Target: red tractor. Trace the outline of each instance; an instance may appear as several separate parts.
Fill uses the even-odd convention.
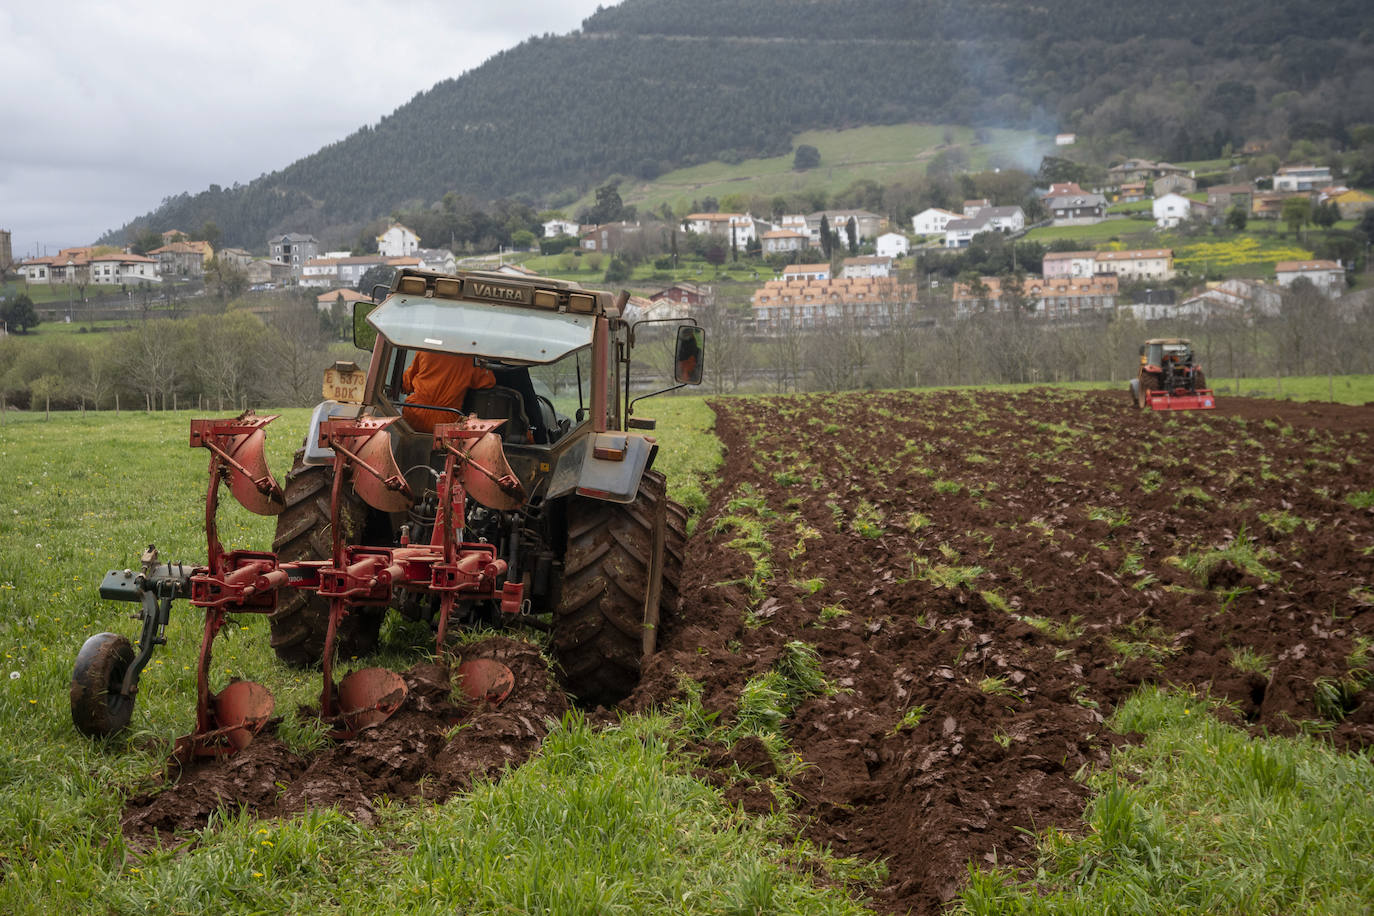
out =
[[[624,314],[626,299],[561,281],[465,271],[450,275],[407,269],[354,310],[354,344],[373,353],[366,373],[345,362],[325,371],[325,394],[283,488],[266,467],[264,428],[274,416],[192,420],[189,445],[210,451],[205,515],[207,562],[196,566],[161,562],[150,545],[139,570],[112,570],[101,583],[101,597],[141,604],[139,651],[122,634],[98,633],[82,647],[71,679],[72,718],[80,731],[95,738],[120,731],[130,719],[140,675],[160,644],[177,598],[204,610],[195,731],[176,742],[178,758],[230,754],[248,744],[273,711],[272,695],[255,681],[236,681],[215,692],[210,683],[212,645],[228,614],[268,614],[273,648],[289,664],[322,667],[321,714],[342,737],[385,719],[405,700],[406,683],[386,668],[361,669],[333,683],[335,653],[361,656],[375,648],[388,609],[430,624],[440,653],[450,626],[524,624],[547,631],[551,653],[570,692],[584,704],[609,704],[625,697],[638,681],[641,658],[653,651],[660,614],[675,610],[687,514],[667,497],[664,476],[653,468],[659,447],[649,420],[633,417],[629,375],[636,334],[654,330]],[[469,391],[464,405],[424,404],[448,417],[429,433],[412,429],[402,409],[419,406],[402,389],[402,375],[420,351],[463,354],[494,374],[495,386]],[[217,534],[219,483],[252,512],[278,516],[271,551],[225,550]],[[701,382],[705,332],[689,320],[676,321],[673,384],[653,394]],[[495,661],[475,659],[457,669],[466,694],[499,702],[513,686],[511,671]]]
[[[1212,390],[1206,387],[1206,380],[1200,365],[1195,364],[1190,340],[1179,338],[1160,338],[1146,341],[1140,348],[1140,367],[1138,376],[1130,382],[1131,397],[1138,408],[1148,408],[1154,411],[1215,409],[1215,401]]]

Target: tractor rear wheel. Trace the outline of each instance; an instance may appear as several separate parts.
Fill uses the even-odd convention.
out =
[[[1148,393],[1152,391],[1157,391],[1162,390],[1162,383],[1161,379],[1157,374],[1142,372],[1139,377],[1139,405],[1142,409],[1147,406],[1149,401]]]
[[[303,451],[299,451],[284,488],[286,507],[278,517],[273,547],[280,561],[329,560],[332,556],[330,500],[333,481],[333,466],[304,466]],[[319,664],[328,627],[329,601],[308,590],[282,589],[276,611],[269,618],[272,647],[282,661],[302,668]],[[345,615],[338,626],[336,645],[339,657],[362,656],[376,649],[385,608],[357,608]],[[368,508],[349,487],[342,497],[340,520],[345,544],[361,543],[368,516]]]
[[[664,475],[648,471],[641,482],[636,499],[629,505],[572,497],[567,510],[567,542],[560,596],[554,615],[551,647],[568,691],[584,706],[612,705],[627,697],[639,681],[645,625],[645,605],[654,584],[650,579],[655,568],[661,569],[659,588],[659,619],[668,620],[679,605],[679,583],[685,539],[686,511],[667,499]],[[662,557],[654,558],[657,528],[662,525]]]
[[[1199,369],[1194,371],[1193,375],[1194,387],[1195,390],[1206,388],[1206,380],[1203,372]]]
[[[102,738],[123,730],[130,720],[134,704],[134,697],[122,693],[124,678],[135,657],[131,642],[121,634],[101,633],[88,637],[78,655],[70,683],[70,703],[73,721],[78,731],[89,737]]]

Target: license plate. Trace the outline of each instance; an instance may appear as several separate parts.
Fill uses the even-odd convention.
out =
[[[332,367],[325,370],[322,391],[324,398],[340,402],[359,404],[363,402],[366,373],[362,370],[342,370]]]

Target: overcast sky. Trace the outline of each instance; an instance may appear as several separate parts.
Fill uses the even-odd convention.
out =
[[[242,0],[228,3],[172,2],[168,0],[7,2],[0,7],[0,229],[11,229],[15,259],[93,242],[99,235],[156,208],[167,196],[249,181],[288,164],[379,119],[443,79],[455,77],[530,36],[571,32],[598,7],[598,0],[409,0],[400,3],[357,0],[301,3]]]

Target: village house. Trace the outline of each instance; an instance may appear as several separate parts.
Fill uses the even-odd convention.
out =
[[[712,288],[683,281],[679,281],[649,296],[650,301],[655,302],[667,300],[686,306],[689,310],[712,304],[714,300]]]
[[[453,252],[447,249],[419,248],[413,254],[419,259],[421,268],[442,273],[453,273],[456,269],[456,258]]]
[[[745,250],[757,237],[756,220],[749,213],[694,213],[687,216],[683,221],[683,230],[701,235],[711,235],[718,236],[729,242],[738,250]]]
[[[1326,296],[1337,295],[1346,289],[1346,272],[1340,261],[1322,260],[1310,260],[1308,261],[1289,261],[1279,262],[1275,265],[1276,281],[1280,287],[1288,288],[1299,279],[1305,279]]]
[[[761,333],[771,333],[788,326],[811,328],[842,320],[856,322],[864,327],[879,328],[890,325],[895,317],[916,301],[916,288],[889,278],[858,277],[791,282],[784,280],[770,280],[752,295],[751,304],[756,329]]]
[[[204,274],[205,265],[215,256],[212,248],[206,241],[175,241],[152,250],[148,255],[157,259],[159,275],[163,278],[200,279]]]
[[[1093,276],[1096,271],[1097,251],[1074,251],[1072,252],[1047,252],[1042,261],[1042,274],[1046,280],[1067,277],[1081,278]]]
[[[1128,182],[1159,178],[1175,175],[1187,175],[1187,170],[1163,161],[1159,162],[1136,158],[1131,158],[1118,165],[1110,167],[1107,172],[1110,181],[1117,185]]]
[[[1056,188],[1052,187],[1051,192],[1044,200],[1044,205],[1056,226],[1093,224],[1103,221],[1107,204],[1105,197],[1100,194],[1080,191],[1076,193],[1056,193]]]
[[[1160,228],[1173,228],[1192,218],[1192,201],[1188,198],[1176,193],[1170,193],[1154,199],[1152,211],[1156,225]]]
[[[1055,145],[1059,147],[1073,145],[1076,141],[1076,133],[1058,133],[1055,137]]]
[[[765,232],[760,236],[761,244],[761,249],[764,254],[793,252],[805,250],[810,245],[810,238],[808,233],[792,229],[774,229]]]
[[[576,236],[580,235],[581,227],[577,222],[559,218],[555,218],[542,223],[543,237],[552,238],[562,235]]]
[[[1177,307],[1164,313],[1136,310],[1137,318],[1171,318],[1188,316],[1234,318],[1250,321],[1257,317],[1277,317],[1281,308],[1281,295],[1277,286],[1251,279],[1235,278],[1208,284],[1205,290],[1180,302]]]
[[[120,252],[95,255],[90,258],[90,281],[97,284],[135,284],[141,282],[161,282],[158,271],[159,263],[155,258]]]
[[[1359,220],[1364,213],[1374,208],[1374,197],[1363,191],[1340,187],[1327,189],[1321,196],[1321,202],[1336,206],[1341,219],[1348,220]]]
[[[875,242],[875,253],[881,257],[896,258],[905,255],[909,252],[910,242],[904,234],[893,232],[889,232],[878,236]]]
[[[376,238],[378,253],[386,257],[401,257],[413,255],[419,248],[420,238],[414,231],[399,223],[393,223],[388,229]]]
[[[1169,193],[1188,194],[1196,191],[1197,183],[1195,179],[1187,175],[1181,174],[1168,174],[1154,180],[1152,190],[1156,197]]]
[[[918,235],[929,235],[944,232],[947,225],[950,221],[962,218],[961,215],[948,210],[932,207],[922,211],[913,217],[913,231]]]
[[[972,218],[976,216],[979,211],[992,205],[990,200],[985,199],[971,199],[963,201],[962,208],[962,214],[964,218]]]
[[[246,276],[251,288],[261,289],[291,283],[292,275],[290,265],[266,259],[255,259],[248,264],[245,270]]]
[[[843,259],[841,267],[841,278],[856,278],[865,277],[869,278],[888,277],[892,274],[892,258],[881,256],[856,256]]]
[[[252,259],[251,253],[244,249],[238,248],[224,248],[219,250],[216,256],[221,264],[229,266],[239,270],[245,270]]]
[[[824,216],[831,231],[843,243],[847,243],[847,225],[850,220],[854,219],[856,240],[860,242],[875,238],[885,227],[883,218],[868,211],[860,210],[825,210],[808,214],[806,218],[808,230],[814,247],[822,247],[820,232],[821,221]]]
[[[1309,165],[1293,165],[1279,168],[1273,177],[1273,191],[1280,192],[1314,191],[1328,186],[1333,182],[1329,167]]]
[[[1024,211],[1018,206],[1011,207],[984,207],[979,209],[976,216],[971,218],[951,221],[945,227],[945,248],[958,248],[967,247],[974,236],[986,232],[1000,231],[1006,233],[1018,232],[1025,228]]]
[[[632,223],[621,221],[592,227],[580,236],[579,247],[586,251],[612,253],[622,250],[645,229],[638,221]]]
[[[1082,278],[1065,277],[1047,278],[1033,276],[1025,278],[1021,290],[1022,306],[1028,314],[1049,319],[1069,318],[1088,313],[1111,311],[1115,306],[1119,288],[1116,276],[1107,275]],[[1005,311],[1011,300],[999,277],[982,277],[979,284],[954,283],[953,299],[956,317],[965,317],[983,311]]]
[[[317,309],[321,312],[331,312],[336,304],[340,303],[350,314],[353,303],[360,301],[371,301],[371,297],[352,288],[343,287],[330,290],[316,297]]]
[[[799,264],[787,265],[783,268],[781,276],[782,282],[805,282],[822,281],[831,279],[831,268],[829,263],[817,263],[815,264]]]
[[[310,260],[319,256],[319,243],[313,236],[297,233],[289,233],[268,239],[268,252],[271,260],[290,266],[293,278],[301,276],[305,263]]]
[[[1255,218],[1276,220],[1280,218],[1284,201],[1289,198],[1297,196],[1310,197],[1308,192],[1257,192],[1252,195],[1251,210],[1250,215]]]
[[[1147,195],[1147,183],[1144,181],[1125,182],[1119,187],[1117,200],[1120,202],[1135,202],[1146,199]]]
[[[1249,184],[1230,184],[1213,186],[1207,189],[1207,203],[1219,212],[1223,212],[1237,206],[1244,211],[1249,212],[1254,191],[1253,186]]]
[[[625,320],[632,322],[643,320],[679,320],[691,317],[691,307],[670,299],[655,299],[632,295],[628,298],[623,314]]]
[[[1122,283],[1137,282],[1166,282],[1175,276],[1172,249],[1147,249],[1141,250],[1106,251],[1096,252],[1095,274],[1114,274]]]

